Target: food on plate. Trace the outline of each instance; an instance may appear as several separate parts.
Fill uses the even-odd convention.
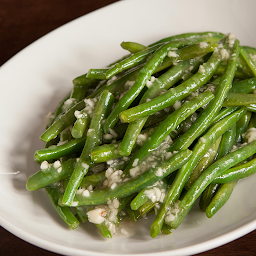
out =
[[[40,165],[40,170],[28,178],[27,189],[31,191],[44,188],[53,206],[62,219],[74,230],[81,223],[87,221],[94,223],[104,237],[111,237],[119,230],[127,236],[128,231],[119,227],[120,222],[128,218],[135,222],[150,215],[154,215],[150,231],[151,237],[156,237],[159,233],[168,234],[178,227],[198,199],[200,208],[210,218],[227,202],[238,181],[255,173],[256,133],[256,56],[256,48],[241,45],[238,39],[231,33],[226,35],[218,32],[203,32],[199,33],[186,33],[165,38],[147,46],[134,42],[122,42],[121,47],[129,52],[126,56],[105,68],[99,69],[91,69],[85,74],[73,79],[73,89],[59,104],[54,112],[48,115],[49,120],[45,131],[41,136],[41,140],[45,142],[45,147],[35,152],[34,158]]]

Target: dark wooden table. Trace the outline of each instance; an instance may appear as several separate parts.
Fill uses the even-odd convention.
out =
[[[117,1],[111,0],[26,0],[0,0],[0,66],[10,58],[25,47],[37,39],[58,27],[74,19],[92,11]],[[0,228],[0,256],[8,256],[12,255],[25,256],[35,255],[40,256],[53,256],[57,254],[44,250],[28,243],[18,238],[1,227]],[[256,231],[255,231],[235,241],[220,247],[201,254],[211,256],[215,255],[250,256],[256,255]]]

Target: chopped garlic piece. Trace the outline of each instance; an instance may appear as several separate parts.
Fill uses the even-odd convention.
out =
[[[98,208],[91,210],[87,212],[88,220],[90,222],[96,224],[100,224],[104,222],[105,220],[105,218],[104,218],[106,215],[106,210],[101,208]]]
[[[181,102],[180,101],[176,101],[173,106],[174,109],[176,110],[180,108],[181,106]]]
[[[61,167],[61,162],[58,160],[56,160],[53,165],[55,169],[59,169],[57,168]]]
[[[48,162],[47,161],[43,161],[40,166],[41,169],[44,170],[48,169],[50,166]]]
[[[173,51],[169,51],[168,53],[168,57],[171,57],[169,58],[174,57],[178,57],[178,54],[177,53]]]

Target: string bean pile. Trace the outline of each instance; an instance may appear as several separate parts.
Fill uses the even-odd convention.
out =
[[[226,35],[216,32],[182,34],[162,39],[148,46],[133,42],[122,42],[121,47],[129,52],[126,56],[102,69],[91,69],[85,74],[74,79],[72,91],[60,102],[55,111],[48,115],[49,119],[45,131],[40,137],[46,147],[35,152],[34,159],[40,164],[40,170],[28,178],[27,189],[31,191],[44,188],[54,208],[67,225],[73,229],[77,228],[80,223],[88,221],[95,224],[103,237],[110,237],[119,231],[127,235],[125,227],[119,228],[120,221],[129,218],[135,222],[150,215],[154,215],[150,231],[151,237],[156,237],[159,233],[168,234],[178,227],[198,199],[200,208],[209,219],[227,202],[238,181],[255,173],[256,169],[256,103],[256,48],[241,46],[239,40],[232,34]]]

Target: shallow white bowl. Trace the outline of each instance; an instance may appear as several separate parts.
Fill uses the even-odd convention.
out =
[[[45,36],[20,52],[0,68],[0,102],[2,111],[0,113],[1,126],[0,139],[0,196],[1,200],[0,211],[0,224],[15,235],[31,243],[48,250],[67,255],[104,255],[108,254],[125,255],[189,255],[201,252],[216,247],[240,237],[256,228],[256,203],[252,195],[256,194],[256,175],[239,182],[229,202],[211,219],[206,219],[205,214],[194,208],[184,221],[182,225],[169,236],[159,236],[153,239],[149,236],[150,218],[145,225],[141,225],[136,233],[129,237],[120,237],[110,240],[106,240],[100,237],[93,225],[85,224],[74,231],[69,230],[62,222],[52,208],[43,190],[32,192],[26,191],[25,184],[28,176],[38,170],[38,166],[33,161],[33,152],[44,145],[39,141],[39,137],[44,130],[44,115],[55,108],[60,99],[72,88],[72,78],[87,72],[89,68],[101,68],[124,55],[125,51],[119,46],[122,41],[135,41],[144,44],[149,44],[161,38],[180,33],[200,31],[219,31],[225,33],[231,32],[236,35],[243,45],[256,46],[255,15],[256,4],[254,0],[241,1],[237,0],[214,0],[210,1],[198,0],[191,1],[187,0],[176,1],[172,0],[126,0],[111,5],[73,21]]]

